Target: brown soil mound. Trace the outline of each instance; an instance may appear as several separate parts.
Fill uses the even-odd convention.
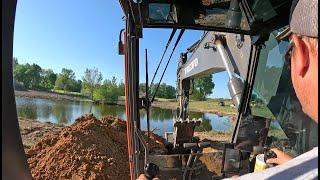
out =
[[[35,143],[39,141],[44,136],[47,134],[59,134],[59,133],[64,126],[63,125],[55,124],[48,122],[41,122],[29,119],[21,118],[19,118],[19,122],[20,132],[23,142],[25,152],[26,151],[27,151],[32,147],[36,144]]]
[[[121,180],[130,179],[129,172],[128,155],[126,133],[126,122],[116,117],[110,116],[103,117],[99,122],[92,114],[88,114],[77,119],[73,125],[65,127],[59,132],[46,134],[39,142],[26,153],[33,178],[36,179],[119,179]],[[150,133],[150,152],[161,154],[167,153],[164,144],[165,140],[160,136]],[[142,133],[147,139],[147,131]]]
[[[110,125],[110,126],[119,131],[126,133],[126,123],[125,121],[120,119],[120,118],[112,116],[105,116],[103,117],[102,117],[101,121],[102,123]]]
[[[124,129],[125,125],[123,121],[116,123],[109,117],[103,118],[101,122],[91,115],[86,115],[77,119],[73,125],[63,128],[59,134],[46,136],[31,149],[27,152],[28,160],[32,175],[34,179],[124,179],[130,179],[129,174],[128,156],[126,135]]]

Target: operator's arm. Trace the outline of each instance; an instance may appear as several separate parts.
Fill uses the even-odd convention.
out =
[[[142,174],[136,179],[139,180],[148,180],[146,176],[143,174]]]
[[[139,180],[148,180],[148,178],[143,174],[142,174],[136,179]],[[160,180],[157,178],[153,178],[153,180]]]
[[[278,156],[275,158],[271,158],[266,160],[268,161],[265,162],[272,164],[282,164],[294,158],[292,158],[292,157],[278,149],[274,148],[270,150],[272,151]]]
[[[301,180],[310,179],[318,179],[318,147],[316,147],[311,150],[303,154],[275,167],[271,167],[262,171],[253,173],[246,174],[238,177],[227,178],[225,179],[232,180],[230,179],[245,180],[269,179],[297,179]]]

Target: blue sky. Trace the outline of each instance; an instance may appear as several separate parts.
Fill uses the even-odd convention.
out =
[[[29,0],[27,1],[18,1],[16,13],[14,39],[14,56],[18,58],[19,63],[35,63],[46,69],[53,69],[54,72],[59,73],[63,67],[71,69],[75,72],[77,78],[80,80],[86,68],[90,68],[97,67],[102,73],[104,78],[110,79],[113,75],[119,80],[124,79],[124,63],[123,57],[117,54],[118,33],[126,25],[122,19],[123,15],[122,10],[117,0],[94,1],[74,0],[64,1],[66,0],[44,1]],[[149,61],[149,78],[151,78],[156,68],[171,30],[167,29],[144,29],[143,33],[143,37],[140,41],[140,82],[145,81],[144,49],[148,47]],[[177,62],[180,53],[185,51],[189,46],[199,39],[203,32],[201,31],[187,30],[184,34],[173,56],[162,82],[175,86]],[[224,72],[213,75],[213,80],[216,85],[211,97],[230,97],[227,88],[228,75]],[[164,62],[158,74],[160,78],[160,74],[165,65]],[[170,51],[168,51],[166,57],[168,57]],[[166,63],[167,58],[163,59]]]

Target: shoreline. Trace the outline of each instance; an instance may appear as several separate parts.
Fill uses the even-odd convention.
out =
[[[23,91],[19,90],[15,90],[14,92],[16,97],[20,97],[35,98],[48,99],[56,101],[68,100],[73,101],[80,101],[93,102],[93,101],[89,99],[84,97],[68,95],[55,92],[44,91],[28,90]]]
[[[230,112],[232,113],[227,113],[216,110],[206,110],[190,107],[189,110],[191,112],[209,113],[211,113],[215,114],[219,116],[228,116],[234,120],[236,120],[237,114]],[[157,107],[163,109],[167,109],[176,110],[176,107],[170,107],[166,105],[168,104],[164,103],[158,103],[157,105],[157,103],[152,107]],[[191,103],[190,103],[191,105],[193,104]]]
[[[236,120],[237,116],[236,110],[228,106],[222,107],[218,106],[216,101],[209,101],[197,102],[191,101],[189,110],[190,112],[211,113],[215,114],[219,116],[229,116],[232,120]],[[21,91],[19,90],[15,90],[15,96],[18,97],[36,98],[53,100],[56,101],[64,101],[62,100],[76,101],[93,102],[93,101],[87,98],[83,97],[75,96],[64,94],[53,92],[40,91],[32,90]],[[151,107],[156,107],[158,108],[172,110],[176,110],[177,106],[177,102],[175,101],[154,101],[154,102]],[[119,100],[113,105],[125,105],[125,101],[123,98],[119,98]]]
[[[31,148],[45,136],[45,135],[50,134],[58,134],[66,125],[59,124],[47,122],[42,122],[34,119],[30,119],[19,117],[18,116],[19,127],[22,140],[24,149],[26,153],[30,148]]]
[[[191,112],[207,113],[211,113],[215,114],[219,116],[228,116],[234,121],[235,121],[237,117],[237,113],[235,112],[229,112],[221,111],[214,109],[205,109],[197,107],[193,107],[193,103],[191,100],[189,110]],[[177,106],[177,102],[175,102],[155,101],[152,105],[152,107],[154,107],[162,109],[172,110],[176,110]],[[118,100],[118,102],[114,105],[125,105],[125,101],[123,100]],[[209,102],[203,102],[206,103],[211,103]]]

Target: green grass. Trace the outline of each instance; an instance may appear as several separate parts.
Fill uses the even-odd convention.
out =
[[[235,108],[231,107],[232,101],[230,100],[225,100],[223,101],[225,105],[226,106],[220,106],[219,103],[222,100],[216,99],[210,99],[206,101],[191,101],[190,104],[190,110],[192,109],[202,111],[210,112],[214,112],[224,114],[237,114],[237,110]]]
[[[155,98],[155,101],[162,102],[177,102],[177,99],[171,99],[159,98]]]
[[[210,112],[219,114],[224,115],[235,115],[237,114],[237,110],[229,105],[233,104],[231,99],[225,99],[219,98],[217,99],[208,99],[205,101],[197,101],[191,100],[190,103],[190,111],[203,112]],[[153,106],[165,109],[176,109],[178,106],[178,101],[175,99],[156,98],[154,102],[153,101]],[[124,104],[123,101],[125,101],[125,96],[119,96],[118,99],[118,104]],[[221,101],[225,102],[225,106],[220,106],[219,103]]]
[[[61,90],[56,90],[52,89],[51,92],[52,92],[64,95],[69,95],[79,97],[87,98],[88,97],[78,92],[72,92]]]
[[[190,111],[201,112],[210,112],[223,115],[235,115],[237,114],[237,110],[229,105],[233,104],[231,100],[223,100],[223,101],[225,104],[225,106],[220,106],[219,103],[222,100],[218,99],[209,99],[206,101],[190,101],[189,106],[190,104],[189,109]],[[154,102],[153,105],[153,106],[162,108],[167,109],[175,109],[178,107],[178,103],[176,100],[160,99],[159,100]]]
[[[212,130],[208,132],[208,133],[212,135],[219,134],[226,134],[231,135],[233,133],[233,129],[228,131],[224,131]]]
[[[160,102],[177,102],[177,100],[175,99],[171,99],[159,98],[155,98],[155,101]],[[125,101],[125,96],[119,96],[118,99],[120,101]]]

